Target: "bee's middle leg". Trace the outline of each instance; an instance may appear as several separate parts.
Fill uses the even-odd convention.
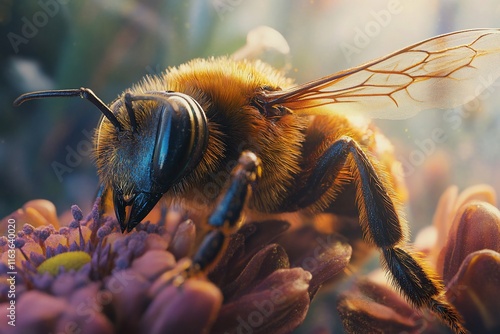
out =
[[[228,235],[231,234],[236,227],[249,194],[251,183],[256,180],[260,172],[260,165],[259,160],[255,154],[251,152],[246,151],[241,154],[236,167],[233,170],[230,177],[228,187],[220,198],[215,209],[208,219],[208,224],[210,229],[206,234],[201,244],[193,257],[191,271],[196,272],[203,271],[216,260],[227,242]]]

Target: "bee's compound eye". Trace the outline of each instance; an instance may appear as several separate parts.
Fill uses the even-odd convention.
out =
[[[199,162],[202,158],[208,143],[208,130],[206,117],[204,112],[200,105],[190,96],[180,93],[166,93],[167,97],[162,105],[161,112],[159,118],[152,163],[152,171],[151,176],[154,183],[162,187],[161,191],[166,191],[170,186],[192,170]]]
[[[206,148],[208,141],[208,128],[205,113],[196,100],[189,96],[181,93],[173,93],[169,100],[174,105],[174,109],[178,112],[189,116],[191,127],[191,136],[189,144],[189,154],[195,157],[199,157]],[[176,106],[175,103],[179,103]]]

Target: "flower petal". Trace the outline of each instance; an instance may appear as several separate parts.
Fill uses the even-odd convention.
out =
[[[34,290],[23,293],[16,304],[17,312],[16,326],[9,329],[8,333],[16,334],[17,333],[22,334],[26,333],[35,334],[39,333],[42,334],[53,332],[56,327],[57,322],[65,311],[69,306],[67,302],[63,299],[54,297],[44,293]]]
[[[14,219],[17,225],[15,229],[21,231],[21,224],[28,223],[34,227],[45,226],[51,224],[57,227],[59,226],[54,205],[50,201],[44,200],[34,200],[28,202],[18,209],[0,220],[0,235],[6,235],[9,219]]]
[[[480,201],[488,203],[494,206],[496,205],[496,193],[493,187],[489,185],[483,184],[479,184],[477,185],[471,186],[465,189],[461,192],[456,200],[455,211],[465,204],[472,201]]]
[[[394,310],[384,305],[362,298],[349,297],[341,300],[338,306],[338,310],[342,319],[344,330],[348,333],[399,333],[403,332],[414,333],[418,333],[417,329],[421,326],[410,319],[401,316]]]
[[[470,254],[466,257],[457,273],[449,283],[446,295],[464,318],[467,329],[474,333],[500,333],[500,327],[500,253],[491,250],[482,250]]]
[[[311,277],[310,273],[300,268],[281,269],[274,272],[245,295],[232,302],[224,304],[212,332],[219,333],[237,333],[246,332],[257,333],[289,333],[302,323],[309,308],[310,299],[308,290]]]
[[[117,333],[114,329],[113,325],[109,319],[105,315],[101,313],[96,313],[89,317],[83,316],[73,312],[66,312],[63,316],[59,321],[55,330],[55,333],[68,333],[91,334],[112,334]]]
[[[31,260],[33,256],[38,259],[45,256],[44,252],[39,243],[35,242],[31,239],[25,237],[25,243],[21,249],[16,249],[16,266],[21,268],[24,261]],[[1,258],[3,263],[8,264],[8,252],[3,252]],[[25,254],[28,258],[27,260],[23,254]],[[40,263],[35,263],[36,266]]]
[[[210,282],[203,281],[196,279],[189,279],[181,286],[175,286],[173,283],[166,287],[157,294],[145,312],[140,324],[141,331],[145,333],[155,334],[170,333],[200,333],[208,331],[218,312],[222,303],[222,295],[219,289]]]
[[[115,331],[117,333],[137,333],[142,332],[140,326],[140,319],[149,301],[148,299],[147,292],[151,284],[148,280],[137,271],[130,269],[115,272],[110,276],[106,277],[105,282],[105,286],[108,291],[112,293],[111,305],[113,308]]]
[[[450,229],[459,209],[464,205],[472,201],[481,201],[495,205],[496,203],[496,194],[494,189],[488,185],[481,184],[474,186],[468,187],[459,194],[458,191],[458,187],[454,186],[449,187],[440,197],[436,211],[433,218],[433,225],[437,231],[437,239],[434,246],[431,250],[428,255],[432,263],[435,263],[439,274],[442,275],[442,264],[443,259],[440,254],[441,251],[448,241]]]
[[[193,247],[195,243],[196,231],[196,227],[192,220],[187,220],[179,224],[171,243],[169,249],[174,255],[176,259],[182,258],[188,255],[189,252]]]
[[[63,297],[69,296],[75,291],[90,282],[90,278],[82,273],[78,274],[74,272],[63,272],[55,277],[52,283],[51,288],[51,293],[56,296]]]
[[[70,245],[75,244],[82,248],[83,246],[80,241],[81,241],[81,236],[83,236],[83,239],[85,243],[89,241],[91,236],[92,232],[87,226],[81,226],[81,228],[80,229],[76,228],[71,229],[69,234],[68,237],[68,244]],[[80,235],[80,231],[81,229],[81,233]]]
[[[292,267],[301,267],[305,270],[311,272],[312,276],[309,289],[312,297],[324,283],[329,282],[347,266],[351,258],[352,248],[345,238],[339,235],[333,234],[326,235],[319,233],[312,227],[305,227],[283,235],[278,241],[283,243],[291,259]]]
[[[457,272],[460,266],[466,257],[473,252],[484,249],[490,249],[496,251],[500,251],[500,211],[489,203],[473,201],[461,207],[458,212],[454,220],[446,246],[442,249],[438,265],[442,263],[444,283],[448,283]]]
[[[413,244],[415,249],[429,257],[433,254],[435,246],[438,240],[438,232],[436,226],[430,225],[419,231],[417,235]],[[434,260],[433,258],[428,260]]]
[[[69,246],[67,238],[63,235],[59,234],[52,234],[45,240],[44,244],[46,248],[50,248],[54,250],[55,250],[61,245],[67,247]]]
[[[174,256],[169,252],[162,250],[150,250],[138,258],[133,261],[131,268],[136,271],[140,273],[149,280],[153,280],[158,277],[162,273],[175,267],[176,262]]]
[[[157,234],[152,233],[154,234],[148,234],[148,235],[145,242],[145,250],[149,251],[150,250],[166,250],[168,246],[168,241],[163,237]]]
[[[223,287],[223,292],[226,303],[231,300],[237,298],[251,286],[265,278],[278,269],[289,268],[290,266],[287,254],[282,247],[276,244],[272,244],[266,246],[261,250],[251,259],[238,277],[234,281],[230,282]]]
[[[437,242],[435,246],[437,252],[443,248],[447,240],[448,233],[452,223],[455,207],[456,200],[458,196],[458,186],[449,186],[445,191],[440,197],[438,203],[433,219],[433,226],[435,226],[437,230]],[[431,257],[433,261],[438,258],[438,253],[431,253]]]
[[[51,224],[58,229],[59,223],[57,216],[56,209],[53,203],[47,200],[39,199],[27,202],[23,205],[22,210],[24,212],[24,216],[25,220],[35,226],[49,225]]]
[[[232,235],[224,254],[208,276],[210,280],[219,286],[223,286],[229,282],[232,282],[239,274],[250,260],[263,246],[268,244],[278,237],[289,228],[290,224],[286,222],[277,220],[270,220],[268,221],[247,223],[240,228],[237,232]]]
[[[352,248],[345,238],[343,238],[339,235],[332,234],[328,235],[321,235],[317,234],[314,240],[300,258],[296,258],[292,266],[299,266],[308,271],[312,274],[312,279],[309,287],[309,291],[312,297],[323,284],[330,282],[348,265],[351,258]]]
[[[100,282],[93,282],[73,292],[69,297],[71,308],[66,311],[58,323],[56,333],[63,332],[70,326],[74,332],[89,334],[110,334],[114,333],[113,326],[110,321],[103,313],[103,309],[110,306],[112,300],[112,296],[111,292],[107,290],[103,290]]]
[[[388,288],[365,279],[357,281],[355,287],[340,296],[337,307],[345,329],[349,333],[397,333],[402,332],[417,333],[419,328],[422,327],[423,317],[413,309],[397,294]]]

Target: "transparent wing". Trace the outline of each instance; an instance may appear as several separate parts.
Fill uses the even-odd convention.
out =
[[[398,119],[411,117],[421,110],[437,108],[451,108],[465,104],[476,97],[500,76],[500,29],[476,29],[455,32],[435,37],[408,47],[389,55],[361,66],[340,72],[287,90],[262,93],[262,103],[266,108],[278,105],[287,107],[299,114],[321,114],[335,112],[360,112],[373,118]],[[329,108],[315,108],[330,104]]]

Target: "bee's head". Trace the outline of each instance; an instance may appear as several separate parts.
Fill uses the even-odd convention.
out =
[[[136,94],[127,92],[108,107],[89,89],[82,89],[37,92],[21,95],[13,104],[18,105],[27,100],[38,98],[68,96],[80,96],[90,101],[99,108],[103,115],[98,126],[95,141],[95,157],[101,183],[112,192],[116,216],[121,226],[122,231],[131,230],[147,215],[167,191],[195,168],[202,158],[208,144],[208,130],[206,116],[200,105],[191,97],[182,93],[153,91]]]
[[[139,95],[126,93],[109,106],[122,128],[118,128],[110,119],[102,117],[97,132],[95,155],[101,181],[108,184],[113,193],[115,212],[123,230],[131,230],[148,214],[162,196],[166,192],[187,174],[199,163],[207,146],[208,134],[206,117],[200,105],[191,97],[182,93],[166,92],[146,92]]]

